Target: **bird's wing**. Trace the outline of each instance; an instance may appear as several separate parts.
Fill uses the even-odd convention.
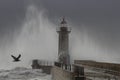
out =
[[[12,55],[10,56],[14,59],[16,59],[16,57]]]
[[[16,57],[19,59],[21,56],[21,54],[18,55],[20,56]]]

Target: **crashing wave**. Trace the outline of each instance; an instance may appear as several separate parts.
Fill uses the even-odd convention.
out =
[[[21,67],[16,67],[18,68],[15,68],[11,70],[4,70],[0,71],[0,80],[50,80],[50,78],[51,76],[44,73],[43,74],[41,69],[33,69]]]

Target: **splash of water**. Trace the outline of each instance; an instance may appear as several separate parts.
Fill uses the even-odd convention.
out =
[[[9,68],[7,67],[24,66],[30,66],[30,64],[28,64],[30,60],[35,59],[42,59],[49,60],[53,61],[56,60],[57,52],[57,36],[56,29],[56,25],[52,24],[48,19],[45,14],[45,11],[44,10],[40,10],[40,11],[34,6],[32,5],[28,7],[26,14],[26,20],[25,18],[24,23],[21,30],[20,34],[16,36],[16,35],[14,36],[15,40],[13,44],[12,44],[10,49],[9,47],[8,54],[6,55],[8,55],[12,54],[18,56],[16,55],[20,54],[22,55],[21,62],[17,63],[10,62],[12,61],[11,57],[6,61],[4,61],[4,67],[5,67]],[[7,58],[9,56],[4,56]],[[11,52],[13,53],[10,53]]]

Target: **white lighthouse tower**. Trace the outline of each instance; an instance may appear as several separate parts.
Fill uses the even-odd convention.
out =
[[[62,63],[63,64],[70,64],[70,60],[69,49],[69,34],[71,31],[70,27],[67,26],[67,21],[66,23],[65,18],[63,18],[60,24],[62,25],[57,29],[58,35],[59,33],[59,37],[58,50],[58,62]]]

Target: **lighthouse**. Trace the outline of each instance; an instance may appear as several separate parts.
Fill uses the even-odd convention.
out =
[[[60,24],[60,27],[57,28],[57,32],[59,37],[58,41],[59,39],[58,44],[58,62],[62,63],[63,64],[70,64],[70,60],[69,49],[69,34],[71,31],[70,27],[67,26],[67,22],[66,22],[65,18],[63,18]]]

